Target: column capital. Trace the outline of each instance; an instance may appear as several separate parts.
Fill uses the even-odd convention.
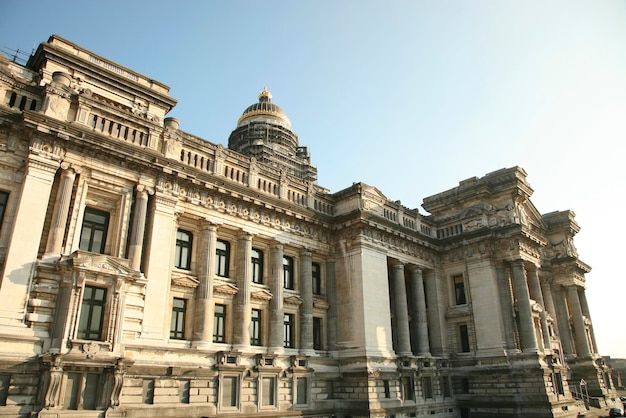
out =
[[[247,231],[241,230],[238,235],[238,238],[244,240],[251,241],[254,235],[254,234]]]
[[[390,259],[389,264],[392,267],[396,269],[404,269],[404,268],[406,264],[403,262],[397,259]]]
[[[421,267],[416,265],[410,264],[409,263],[406,267],[407,270],[413,273],[423,273],[424,269],[424,268]]]

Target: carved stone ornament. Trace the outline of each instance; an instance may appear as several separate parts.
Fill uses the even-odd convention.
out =
[[[100,347],[97,343],[93,342],[88,342],[90,343],[86,343],[82,344],[82,351],[86,354],[88,359],[94,358],[100,351]]]

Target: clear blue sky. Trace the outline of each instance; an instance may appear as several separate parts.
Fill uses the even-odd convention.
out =
[[[55,33],[110,59],[168,85],[179,103],[170,115],[179,118],[183,130],[224,146],[242,111],[255,101],[265,85],[290,118],[301,145],[308,146],[319,172],[319,184],[336,192],[360,180],[378,188],[388,197],[426,213],[420,206],[423,198],[456,186],[460,180],[517,165],[524,168],[535,192],[531,199],[541,213],[572,209],[582,229],[575,240],[581,259],[594,269],[587,276],[587,292],[600,353],[614,357],[626,357],[625,317],[623,308],[626,292],[623,243],[626,230],[621,214],[625,207],[623,166],[626,129],[626,1],[552,0],[509,1],[483,0],[431,1],[270,1],[81,1],[5,0],[0,7],[0,47],[29,51]]]

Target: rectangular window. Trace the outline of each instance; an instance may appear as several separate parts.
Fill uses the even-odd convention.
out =
[[[453,277],[454,284],[455,300],[456,305],[461,305],[466,304],[466,296],[465,289],[464,280],[462,275],[458,275]]]
[[[384,397],[387,399],[391,398],[390,397],[390,385],[389,380],[385,379],[384,381],[383,379]]]
[[[230,249],[230,245],[227,241],[219,240],[218,239],[216,247],[216,266],[215,275],[222,277],[229,277],[229,265]]]
[[[414,387],[413,380],[411,376],[403,376],[402,379],[402,385],[404,400],[414,400]]]
[[[6,406],[7,401],[10,382],[10,375],[0,375],[0,406]]]
[[[294,348],[295,337],[294,333],[295,329],[295,314],[285,313],[284,318],[284,348]]]
[[[283,259],[283,270],[284,284],[284,288],[289,289],[294,289],[294,273],[293,269],[294,263],[292,257],[284,256]]]
[[[86,207],[84,214],[80,240],[79,249],[82,250],[101,254],[104,253],[109,220],[109,213],[88,207]]]
[[[226,306],[221,304],[215,304],[214,311],[214,321],[213,342],[220,343],[225,343],[225,330],[226,310]]]
[[[251,339],[250,344],[254,346],[258,346],[262,345],[261,332],[261,318],[262,312],[258,309],[252,309],[251,316],[250,331],[250,335]]]
[[[272,406],[276,404],[275,397],[275,385],[276,379],[273,377],[262,377],[262,400],[261,404],[264,406]]]
[[[97,406],[97,400],[99,393],[98,388],[99,378],[99,374],[93,373],[86,373],[84,376],[84,385],[83,396],[82,409],[91,410],[95,410]]]
[[[222,378],[221,393],[221,407],[237,407],[238,401],[238,377],[234,376],[225,376]]]
[[[83,297],[78,326],[77,338],[88,340],[102,340],[102,334],[106,297],[106,289],[102,288],[85,285],[83,292]]]
[[[193,238],[192,234],[190,232],[182,230],[178,230],[176,239],[175,262],[175,267],[178,268],[188,270],[190,269],[191,261],[192,242]]]
[[[75,410],[78,408],[80,381],[82,377],[80,373],[68,373],[66,378],[65,395],[64,393],[63,405],[65,409]]]
[[[323,350],[323,344],[322,333],[323,329],[322,324],[322,318],[317,317],[313,317],[313,348],[316,350]]]
[[[423,390],[423,395],[425,399],[432,399],[433,397],[433,390],[432,377],[428,376],[424,376],[422,380]]]
[[[185,318],[187,306],[187,300],[179,298],[174,298],[173,302],[171,319],[170,336],[171,339],[185,339],[184,330],[185,332]]]
[[[470,352],[469,335],[468,329],[467,325],[460,325],[459,330],[460,340],[461,352]]]
[[[444,398],[448,398],[451,397],[451,390],[450,377],[448,376],[442,376],[441,379],[441,386],[442,394]]]
[[[187,404],[189,404],[190,385],[190,381],[188,380],[182,380],[180,381],[179,390],[179,399],[180,403]]]
[[[144,379],[142,383],[142,402],[145,404],[153,404],[154,400],[154,391],[155,383],[154,379]]]
[[[304,377],[298,377],[296,380],[296,388],[297,392],[296,397],[296,403],[299,405],[308,404],[308,378]]]
[[[561,373],[555,373],[553,374],[554,386],[554,392],[560,395],[564,395],[564,387]]]
[[[263,252],[257,249],[252,248],[252,253],[251,261],[252,265],[252,282],[254,283],[263,284]]]
[[[0,192],[0,228],[1,228],[4,215],[6,210],[8,199],[9,194],[7,192],[1,191]]]
[[[313,294],[317,295],[321,295],[322,294],[321,271],[321,267],[319,263],[312,263],[312,290]]]

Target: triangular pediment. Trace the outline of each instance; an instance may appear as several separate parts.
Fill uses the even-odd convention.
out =
[[[288,305],[298,306],[302,304],[303,300],[298,296],[292,295],[294,296],[291,296],[284,298],[284,303]]]
[[[61,258],[58,262],[61,267],[99,274],[100,275],[125,276],[129,277],[140,276],[140,272],[131,269],[128,264],[130,262],[126,259],[122,259],[108,255],[92,253],[83,251],[76,251],[69,256]]]
[[[199,285],[199,280],[192,276],[186,274],[182,274],[177,272],[172,272],[171,283],[173,286],[177,286],[187,288],[195,288]]]
[[[269,291],[261,289],[257,291],[251,292],[251,298],[256,300],[263,301],[267,301],[272,300],[273,296]]]
[[[238,288],[234,285],[227,283],[221,283],[223,284],[218,284],[213,287],[213,292],[217,294],[228,295],[233,295],[237,294],[238,290]]]
[[[541,214],[540,213],[531,201],[527,199],[521,204],[519,208],[520,216],[520,223],[527,225],[533,225],[544,230],[548,228],[548,227]]]

